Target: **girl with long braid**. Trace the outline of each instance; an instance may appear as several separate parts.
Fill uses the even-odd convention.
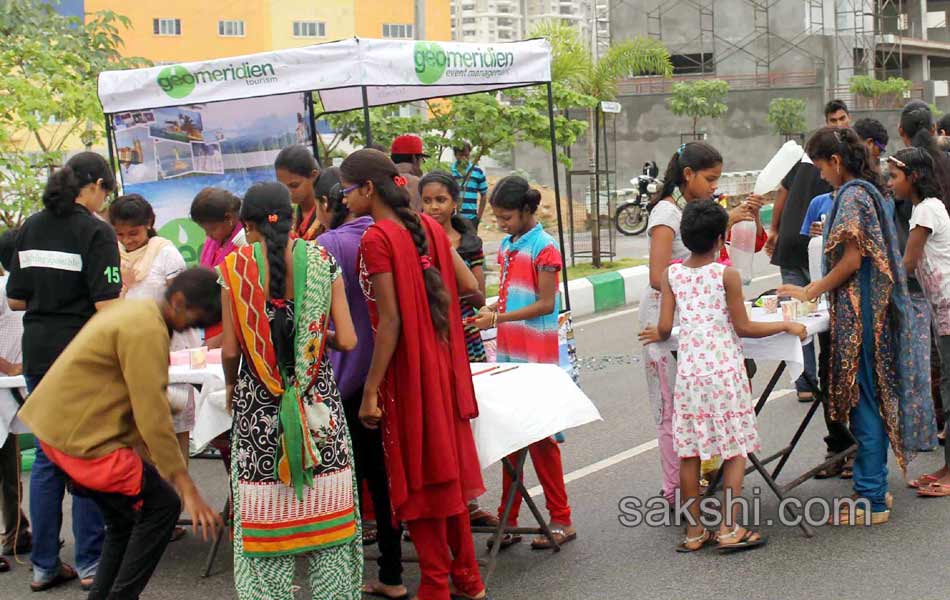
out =
[[[370,429],[381,427],[394,519],[407,523],[419,556],[421,580],[416,596],[419,600],[448,600],[451,592],[461,598],[484,599],[486,594],[475,557],[466,502],[485,491],[469,421],[478,414],[463,334],[458,295],[477,292],[477,282],[453,248],[441,226],[429,216],[416,214],[410,207],[407,183],[387,156],[377,150],[365,149],[352,153],[341,165],[341,183],[348,208],[357,216],[371,215],[375,222],[361,238],[360,276],[377,336],[359,414],[361,422]],[[449,573],[456,589],[450,590]]]
[[[234,510],[234,575],[238,598],[291,599],[296,554],[307,556],[313,597],[358,600],[363,564],[352,453],[342,402],[325,349],[352,350],[357,342],[338,265],[332,256],[316,243],[298,239],[290,243],[292,217],[290,193],[283,184],[272,182],[255,184],[247,192],[240,212],[250,244],[229,254],[218,268],[224,287],[222,294],[224,331],[222,349],[228,401],[233,413],[231,478]],[[327,329],[332,317],[334,330]]]

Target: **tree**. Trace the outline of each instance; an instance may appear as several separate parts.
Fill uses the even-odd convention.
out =
[[[903,78],[893,77],[883,80],[864,75],[857,75],[850,78],[849,90],[854,94],[867,100],[871,108],[892,107],[896,108],[900,106],[912,86],[912,82]]]
[[[37,208],[46,174],[61,163],[67,143],[80,133],[84,145],[90,146],[101,137],[100,123],[102,114],[97,95],[98,74],[104,70],[142,67],[151,63],[141,58],[123,58],[119,52],[123,44],[118,26],[131,27],[130,20],[111,11],[101,11],[87,17],[86,24],[76,18],[59,15],[48,2],[37,0],[8,0],[0,4],[0,36],[4,40],[0,52],[0,222],[7,227],[15,226]]]
[[[660,75],[668,78],[673,72],[669,52],[659,40],[641,37],[612,44],[603,56],[595,58],[576,29],[559,20],[548,20],[538,24],[532,32],[531,37],[545,37],[552,45],[552,79],[568,85],[581,94],[591,98],[595,101],[582,106],[575,104],[558,104],[558,108],[562,109],[583,107],[587,109],[588,128],[587,147],[589,170],[593,174],[596,170],[595,125],[595,111],[599,109],[599,102],[614,100],[617,96],[619,82],[624,78],[641,75]],[[592,240],[593,248],[592,261],[595,267],[600,267],[599,218],[599,198],[592,200],[593,214]],[[589,183],[590,197],[594,199],[597,175],[592,174]]]
[[[808,128],[805,116],[806,108],[805,100],[790,98],[776,98],[770,101],[767,117],[768,123],[772,125],[773,130],[776,134],[788,137],[797,134],[803,133]]]
[[[689,82],[680,82],[673,85],[669,106],[672,113],[677,116],[684,116],[692,118],[692,134],[695,140],[697,136],[698,124],[700,118],[720,118],[726,114],[728,108],[725,101],[729,88],[727,81],[708,79]]]

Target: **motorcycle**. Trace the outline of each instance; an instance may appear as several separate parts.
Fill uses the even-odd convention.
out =
[[[652,174],[644,173],[631,179],[631,184],[635,187],[632,191],[634,195],[633,199],[622,203],[616,208],[615,221],[616,229],[622,234],[629,236],[638,235],[644,232],[648,226],[649,208],[650,199],[660,190],[660,182]]]

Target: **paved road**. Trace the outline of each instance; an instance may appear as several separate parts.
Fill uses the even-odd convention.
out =
[[[709,598],[744,600],[748,598],[882,600],[897,596],[910,599],[943,598],[941,578],[950,549],[946,526],[950,505],[944,500],[918,500],[904,485],[893,460],[890,482],[897,501],[889,525],[868,530],[819,528],[814,539],[805,539],[798,529],[774,525],[761,528],[770,538],[766,549],[724,558],[709,550],[689,556],[672,552],[682,533],[677,527],[622,527],[618,518],[618,502],[626,496],[651,497],[660,487],[657,451],[649,445],[656,438],[643,382],[636,312],[629,309],[579,322],[576,329],[583,388],[598,406],[605,420],[570,432],[562,452],[579,539],[557,554],[532,552],[525,543],[506,551],[490,585],[495,600],[575,599],[646,600]],[[171,545],[143,599],[234,598],[230,569],[231,551],[223,549],[210,579],[198,578],[207,546],[192,537]],[[760,420],[760,432],[767,450],[777,449],[789,438],[806,409],[791,396],[775,394]],[[817,463],[823,453],[820,443],[823,425],[818,421],[807,431],[801,448],[785,471],[794,475]],[[202,490],[220,504],[227,486],[221,465],[204,460],[194,462],[192,470]],[[0,575],[0,600],[36,600],[28,590],[29,568],[17,564],[12,573]],[[835,480],[805,484],[794,492],[797,497],[840,497],[850,493],[848,482]],[[482,503],[492,507],[499,494],[499,468],[485,471],[488,490]],[[940,454],[922,454],[912,466],[913,473],[938,466]],[[82,597],[76,584],[43,596],[50,600]],[[767,493],[762,496],[762,516],[775,517],[776,502]],[[760,388],[775,365],[762,364],[754,384]],[[68,540],[63,557],[72,557],[68,511],[63,536]],[[753,292],[775,286],[775,277],[754,282]],[[414,587],[419,577],[415,566],[407,566],[407,582]],[[761,485],[761,478],[750,476],[748,488]],[[476,541],[481,552],[485,545],[481,535]],[[785,379],[778,386],[787,390],[789,382]],[[367,574],[375,573],[374,565],[367,565]],[[304,589],[296,598],[310,597]],[[536,484],[532,473],[528,485]]]

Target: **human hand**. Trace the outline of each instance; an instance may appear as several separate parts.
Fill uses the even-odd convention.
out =
[[[490,329],[497,324],[496,322],[497,318],[495,315],[494,311],[490,310],[486,307],[481,309],[471,322],[479,329],[482,330]]]
[[[741,205],[745,206],[749,210],[758,212],[765,204],[766,200],[764,197],[754,194],[750,194]]]
[[[823,235],[823,226],[820,221],[816,221],[811,224],[809,231],[809,235],[812,237],[818,237]]]
[[[780,296],[785,296],[802,301],[806,301],[808,300],[805,288],[800,286],[784,284],[777,287],[777,294]]]
[[[803,324],[796,322],[785,322],[785,329],[786,333],[797,336],[803,341],[807,338],[807,328]]]
[[[378,405],[378,391],[367,388],[364,389],[362,401],[358,416],[362,424],[368,429],[374,430],[378,428],[383,415],[382,411]]]
[[[774,253],[778,238],[778,232],[774,230],[769,231],[769,236],[764,247],[764,250],[768,257],[772,257],[773,253]]]
[[[209,506],[201,496],[194,485],[186,475],[187,483],[181,482],[179,485],[183,508],[191,516],[193,529],[200,534],[204,541],[216,538],[218,529],[225,526],[219,513]]]
[[[643,345],[647,345],[663,341],[660,336],[657,328],[651,327],[643,330],[639,333],[638,338]]]

